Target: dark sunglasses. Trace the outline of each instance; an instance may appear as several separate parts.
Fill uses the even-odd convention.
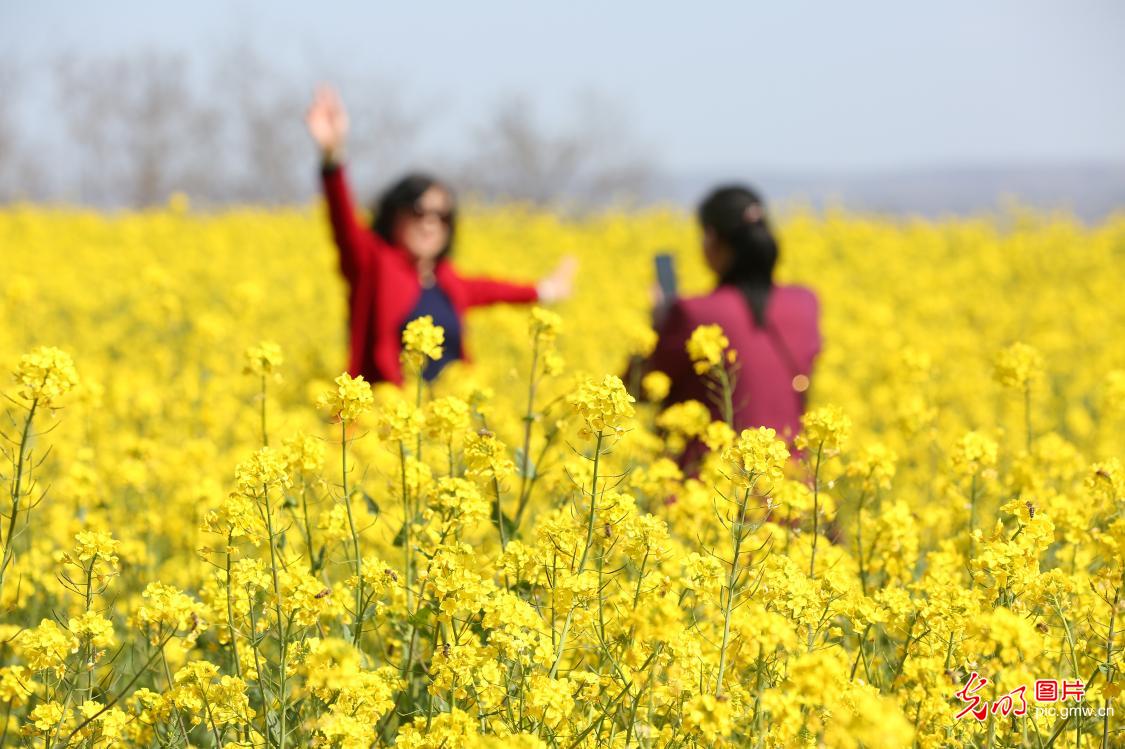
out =
[[[438,219],[447,227],[451,226],[453,214],[449,211],[443,211],[435,209],[426,209],[417,203],[410,206],[410,212],[413,217],[418,219],[422,219],[428,216],[432,216]]]

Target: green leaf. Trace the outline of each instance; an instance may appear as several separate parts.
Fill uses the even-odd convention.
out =
[[[520,472],[522,478],[524,475],[524,456],[525,454],[522,448],[516,448],[515,453],[516,465]],[[526,478],[535,478],[537,475],[537,468],[533,461],[529,457],[526,467]]]
[[[400,548],[405,545],[406,535],[406,524],[404,523],[396,535],[393,541],[393,545]],[[424,521],[423,515],[419,514],[414,517],[413,525],[418,526],[422,525]]]
[[[504,533],[506,538],[510,537],[515,534],[516,526],[513,520],[505,514],[499,513],[503,525]],[[490,516],[494,527],[497,523],[498,507],[498,500],[493,500]]]
[[[419,629],[426,628],[432,618],[434,611],[428,607],[423,607],[408,617],[407,621]]]

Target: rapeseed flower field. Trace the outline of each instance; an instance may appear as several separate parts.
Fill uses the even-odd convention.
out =
[[[627,389],[618,376],[655,343],[648,315],[652,252],[674,247],[688,292],[708,289],[695,223],[675,209],[566,218],[521,205],[470,208],[458,230],[457,264],[466,271],[537,278],[567,252],[582,260],[574,297],[555,308],[503,307],[471,312],[466,329],[472,362],[452,365],[431,388],[412,375],[402,390],[346,376],[345,290],[321,207],[194,214],[180,199],[159,210],[111,215],[19,205],[0,210],[0,364],[4,405],[0,510],[0,745],[37,747],[838,747],[1120,747],[1125,574],[1125,216],[1087,228],[1067,218],[1017,210],[991,218],[930,221],[793,213],[779,224],[782,281],[810,285],[821,299],[825,348],[814,373],[796,461],[769,429],[736,432],[697,403],[658,409],[667,382],[655,374]],[[699,330],[690,345],[699,376],[722,382],[729,359],[720,330]],[[421,320],[405,331],[406,370],[416,373],[441,351],[443,331]],[[698,476],[683,476],[673,458],[694,437],[712,448]]]

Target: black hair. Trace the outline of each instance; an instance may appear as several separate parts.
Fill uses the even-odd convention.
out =
[[[752,189],[742,185],[727,185],[713,190],[699,206],[698,217],[703,228],[713,230],[717,237],[732,251],[732,263],[720,279],[720,285],[734,285],[743,294],[757,326],[764,327],[766,306],[773,286],[773,273],[778,257],[778,246],[766,218],[762,198]]]
[[[446,184],[426,173],[409,173],[385,189],[376,202],[373,211],[373,218],[372,230],[379,235],[389,244],[394,244],[394,226],[397,219],[402,212],[410,210],[427,190],[435,186],[443,190],[449,196],[451,204],[446,244],[439,253],[438,259],[446,257],[452,250],[456,220],[456,205],[454,193]]]

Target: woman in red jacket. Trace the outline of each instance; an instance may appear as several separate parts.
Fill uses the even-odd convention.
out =
[[[347,115],[336,92],[324,86],[317,91],[305,121],[322,154],[322,179],[341,271],[349,285],[350,356],[348,370],[353,376],[362,375],[369,382],[388,381],[399,385],[404,380],[399,359],[402,331],[409,321],[429,314],[445,331],[443,358],[429,363],[422,375],[431,381],[449,361],[467,358],[463,342],[463,313],[473,307],[497,303],[553,302],[569,295],[576,261],[567,257],[555,272],[535,285],[461,276],[448,261],[454,237],[456,210],[451,188],[424,174],[409,174],[385,191],[377,204],[373,226],[369,229],[358,222],[340,159],[348,127]]]
[[[657,301],[659,341],[645,368],[667,373],[672,383],[665,404],[694,399],[710,405],[714,419],[721,419],[720,410],[703,378],[696,374],[684,346],[698,325],[719,324],[737,355],[738,367],[734,384],[734,427],[738,430],[763,426],[774,428],[790,444],[798,432],[813,363],[821,348],[817,297],[808,287],[773,284],[773,274],[779,248],[767,221],[762,200],[753,190],[743,186],[727,186],[714,190],[699,207],[698,217],[703,231],[703,252],[706,263],[719,279],[714,290],[703,296]],[[701,454],[703,446],[695,443],[680,461],[686,466]]]

